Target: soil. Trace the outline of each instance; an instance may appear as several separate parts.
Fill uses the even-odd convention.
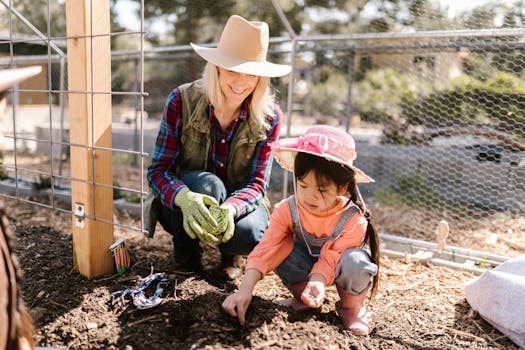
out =
[[[320,311],[294,312],[277,305],[272,301],[291,296],[275,275],[270,274],[258,284],[244,326],[221,310],[221,304],[225,297],[239,286],[240,280],[230,281],[216,270],[198,274],[189,274],[177,270],[172,261],[172,243],[169,235],[158,228],[154,239],[145,239],[141,233],[115,226],[115,238],[124,237],[132,259],[131,270],[125,275],[101,276],[91,280],[86,279],[73,269],[70,214],[27,203],[8,199],[6,203],[10,224],[17,236],[17,253],[25,276],[22,288],[25,302],[30,308],[37,330],[36,345],[69,349],[274,349],[519,349],[509,339],[494,328],[471,309],[465,298],[463,286],[476,276],[467,271],[397,259],[383,258],[379,291],[368,307],[368,318],[373,329],[369,336],[357,337],[345,332],[333,306],[338,298],[333,286],[328,288],[326,300]],[[150,273],[164,272],[169,282],[162,295],[164,299],[160,305],[146,310],[137,309],[128,298],[112,302],[111,293],[134,287]],[[454,240],[469,245],[472,249],[486,248],[485,243],[472,237],[499,224],[493,219],[474,224],[462,221],[462,230],[457,230]],[[418,227],[417,214],[406,210],[393,209],[376,216],[377,223],[384,228],[392,224],[393,217],[399,218]],[[491,253],[511,256],[521,254],[503,243],[491,246]],[[524,218],[506,219],[505,225],[514,227],[514,234],[523,234],[525,227]],[[206,245],[204,263],[211,266],[218,262],[217,250]],[[116,213],[115,220],[124,225],[137,225],[136,220],[125,213]],[[416,238],[433,240],[422,233]]]

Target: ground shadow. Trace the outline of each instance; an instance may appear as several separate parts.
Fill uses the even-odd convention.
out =
[[[510,350],[519,350],[519,347],[498,330],[486,321],[476,312],[470,307],[470,305],[466,299],[462,299],[461,301],[455,304],[454,324],[452,328],[462,330],[463,334],[458,335],[476,340],[482,345],[484,343],[491,348],[494,348]]]
[[[250,335],[273,316],[267,312],[270,302],[254,297],[254,304],[266,303],[265,317],[259,317],[252,307],[247,316],[246,326],[241,326],[236,318],[230,316],[223,311],[221,305],[224,295],[220,290],[210,291],[200,295],[192,296],[193,293],[202,293],[185,289],[181,284],[176,296],[159,306],[148,310],[136,310],[129,308],[120,314],[119,319],[122,330],[122,335],[118,343],[118,348],[124,348],[129,345],[134,349],[151,349],[147,339],[155,339],[154,350],[169,349],[198,349],[203,348],[207,345],[248,348],[250,344]],[[195,287],[195,280],[187,286]]]
[[[73,264],[71,235],[67,235],[51,227],[26,225],[10,218],[10,226],[15,231],[16,241],[15,250],[24,275],[21,288],[24,301],[30,309],[36,326],[41,327],[79,305],[82,300],[84,294],[90,293],[98,284],[85,278],[72,269]]]

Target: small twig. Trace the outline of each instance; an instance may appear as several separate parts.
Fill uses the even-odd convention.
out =
[[[404,276],[406,273],[406,271],[401,272],[399,271],[390,270],[385,268],[383,268],[382,270],[381,268],[381,273],[387,275]]]
[[[496,342],[502,339],[507,338],[508,338],[508,336],[503,334],[501,335],[500,335],[497,337],[493,339],[489,337],[494,343],[495,344],[499,344]]]
[[[503,237],[498,237],[503,241],[509,246],[514,249],[518,250],[525,251],[525,245],[512,241],[507,238]]]
[[[498,345],[497,340],[501,339],[499,338],[501,337],[493,338],[482,328],[482,326],[475,320],[473,319],[471,320],[476,327],[480,332],[480,333],[485,335],[490,341],[492,344],[497,345]],[[504,334],[503,337],[506,337]]]
[[[412,289],[416,287],[422,283],[422,281],[418,281],[416,282],[411,285],[404,288],[398,288],[394,290],[398,292],[404,291],[407,291]]]
[[[118,282],[121,283],[139,279],[142,277],[139,275],[132,275],[134,276],[129,276],[121,278],[118,279]]]
[[[257,345],[252,349],[256,350],[261,349],[268,347],[277,343],[277,340],[270,340],[265,342],[264,342]]]
[[[156,319],[158,319],[157,315],[153,315],[133,322],[128,323],[127,325],[128,327],[132,327],[137,325],[143,323]]]
[[[471,320],[475,326],[480,332],[480,333],[484,334],[482,333],[486,333],[481,326],[482,325],[477,324],[479,323],[477,322],[473,319],[471,319]]]
[[[63,304],[57,302],[53,300],[50,299],[46,301],[52,304],[56,305],[63,308],[67,310],[68,308],[69,310],[69,307]]]
[[[95,282],[95,283],[107,281],[115,278],[119,276],[118,274],[115,274],[108,277],[99,279],[92,280]]]
[[[486,340],[480,337],[474,335],[470,333],[462,331],[452,328],[449,327],[448,329],[453,333],[457,335],[463,336],[469,338],[474,339],[481,342],[485,342],[486,344]]]
[[[174,274],[187,275],[191,275],[195,273],[191,271],[181,271],[174,270],[172,271]]]

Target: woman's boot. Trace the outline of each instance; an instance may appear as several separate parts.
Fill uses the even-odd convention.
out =
[[[242,256],[236,256],[225,253],[221,253],[221,258],[220,267],[222,270],[230,280],[234,280],[242,276],[243,272],[243,263],[244,261]]]
[[[286,285],[287,289],[292,293],[293,296],[294,297],[275,301],[276,304],[289,308],[291,308],[295,311],[302,311],[311,308],[305,304],[301,300],[301,295],[304,290],[306,286],[307,282],[306,282],[301,282],[296,284],[290,285]]]
[[[370,332],[370,327],[366,319],[366,313],[365,302],[370,286],[368,287],[358,295],[351,294],[337,285],[337,290],[340,297],[340,301],[336,302],[336,309],[343,322],[345,329],[355,335],[368,335]]]

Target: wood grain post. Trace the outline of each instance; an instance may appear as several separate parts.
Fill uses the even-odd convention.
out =
[[[67,49],[70,131],[71,185],[72,199],[73,252],[75,269],[88,278],[113,272],[113,261],[108,248],[113,242],[113,225],[99,220],[113,221],[113,188],[100,185],[112,186],[112,152],[95,147],[112,147],[111,114],[111,95],[103,94],[111,91],[110,13],[108,0],[66,0],[67,31]]]

